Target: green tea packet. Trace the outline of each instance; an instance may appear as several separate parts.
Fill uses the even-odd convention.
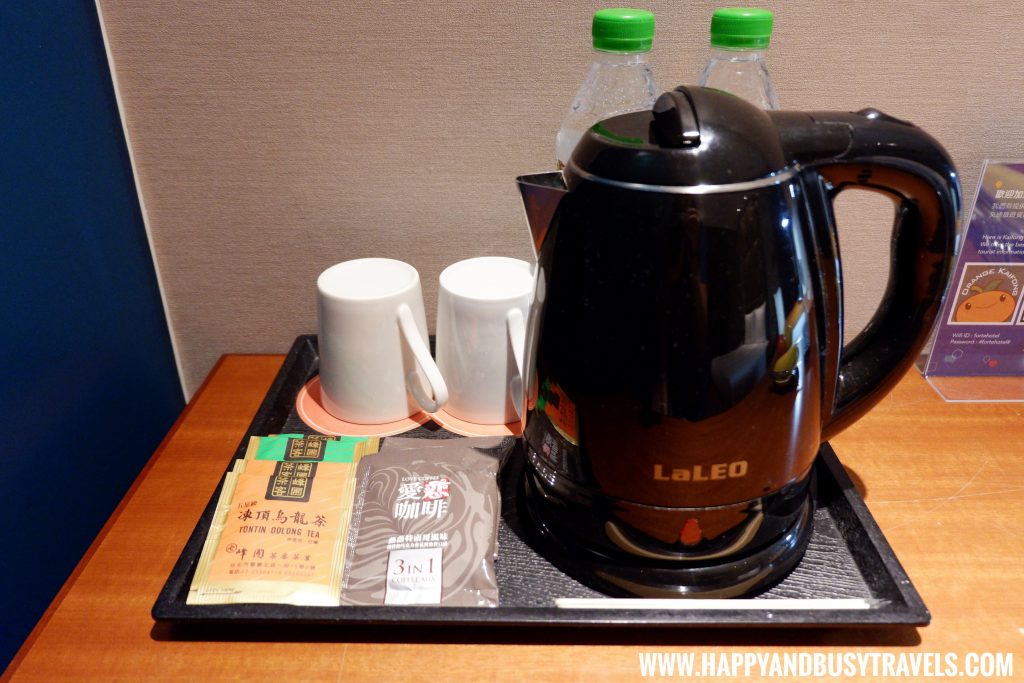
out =
[[[364,455],[377,452],[380,446],[380,437],[357,437],[343,436],[337,437],[317,435],[289,434],[280,434],[260,437],[255,436],[251,437],[244,457],[249,460],[295,461],[316,462],[355,462]]]

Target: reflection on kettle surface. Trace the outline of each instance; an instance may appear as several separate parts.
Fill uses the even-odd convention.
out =
[[[808,477],[818,447],[820,404],[816,328],[808,323],[814,303],[800,230],[778,228],[797,226],[799,213],[787,184],[762,190],[710,197],[670,197],[668,206],[628,206],[591,201],[585,189],[566,198],[538,256],[547,278],[546,307],[537,347],[538,396],[527,424],[528,459],[545,482],[545,503],[565,509],[558,517],[576,533],[590,526],[603,551],[652,558],[699,561],[734,553],[778,536],[802,513]],[[658,217],[665,213],[684,217],[676,230],[662,231]],[[584,520],[596,509],[609,509],[607,518]],[[795,482],[785,495],[763,499]],[[626,224],[631,234],[623,235],[618,227]]]
[[[807,334],[808,318],[807,308],[803,301],[795,303],[785,319],[785,326],[776,339],[776,359],[771,368],[773,381],[777,390],[790,390],[798,383],[800,374],[799,369],[800,361],[809,348],[809,342]]]
[[[811,392],[808,403],[819,402],[815,327],[807,324],[813,301],[803,244],[797,230],[779,231],[778,213],[786,216],[791,227],[799,220],[788,188],[776,186],[758,192],[708,197],[670,197],[670,207],[652,205],[649,217],[642,206],[628,205],[629,216],[619,215],[614,203],[590,201],[585,189],[568,197],[538,257],[548,277],[546,307],[537,350],[537,369],[543,418],[527,428],[531,443],[547,423],[569,443],[559,451],[578,458],[581,439],[588,454],[586,466],[561,459],[560,475],[600,486],[606,493],[629,500],[643,487],[646,501],[664,505],[721,504],[723,487],[733,492],[732,500],[750,500],[779,487],[806,471],[817,450],[818,412],[793,411],[797,392]],[[702,453],[696,464],[727,463],[750,456],[751,435],[756,435],[759,449],[772,454],[774,473],[761,471],[738,493],[736,480],[705,488],[707,501],[694,499],[693,492],[669,485],[654,498],[638,478],[650,481],[658,459],[681,448]],[[800,452],[779,460],[791,429],[808,432]],[[686,217],[678,230],[662,231],[657,216],[665,211]],[[803,375],[803,383],[785,381]],[[625,223],[631,234],[620,233]]]

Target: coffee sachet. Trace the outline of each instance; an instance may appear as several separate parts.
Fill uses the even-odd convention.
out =
[[[499,462],[513,441],[497,437],[436,440],[388,437],[379,453],[362,458],[357,469],[357,494],[349,535],[342,603],[356,605],[430,605],[494,607],[499,603],[494,567],[500,501],[497,477]]]

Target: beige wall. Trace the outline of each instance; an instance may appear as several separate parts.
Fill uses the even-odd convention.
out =
[[[481,253],[529,257],[525,226],[512,180],[519,173],[546,170],[552,165],[554,133],[589,61],[589,14],[602,4],[583,2],[401,2],[390,0],[168,2],[99,0],[186,391],[192,393],[220,354],[227,352],[284,352],[297,334],[315,331],[315,276],[320,270],[340,260],[373,255],[393,256],[414,263],[423,278],[429,318],[435,307],[437,277],[444,264]],[[765,3],[778,17],[769,63],[785,108],[855,109],[871,105],[918,123],[946,144],[961,170],[968,200],[973,194],[980,162],[984,157],[1024,157],[1024,62],[1017,44],[1024,31],[1024,15],[1013,1],[943,0],[908,2],[791,0]],[[888,225],[871,203],[855,203],[841,214],[850,330],[866,321],[884,284]],[[716,2],[641,2],[656,12],[658,24],[652,61],[661,88],[694,81],[706,54],[707,21]]]

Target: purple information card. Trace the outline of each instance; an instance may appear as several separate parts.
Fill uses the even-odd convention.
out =
[[[982,171],[982,178],[947,294],[926,372],[930,376],[993,376],[1024,375],[1024,230],[1024,162],[1006,162],[986,161]]]

